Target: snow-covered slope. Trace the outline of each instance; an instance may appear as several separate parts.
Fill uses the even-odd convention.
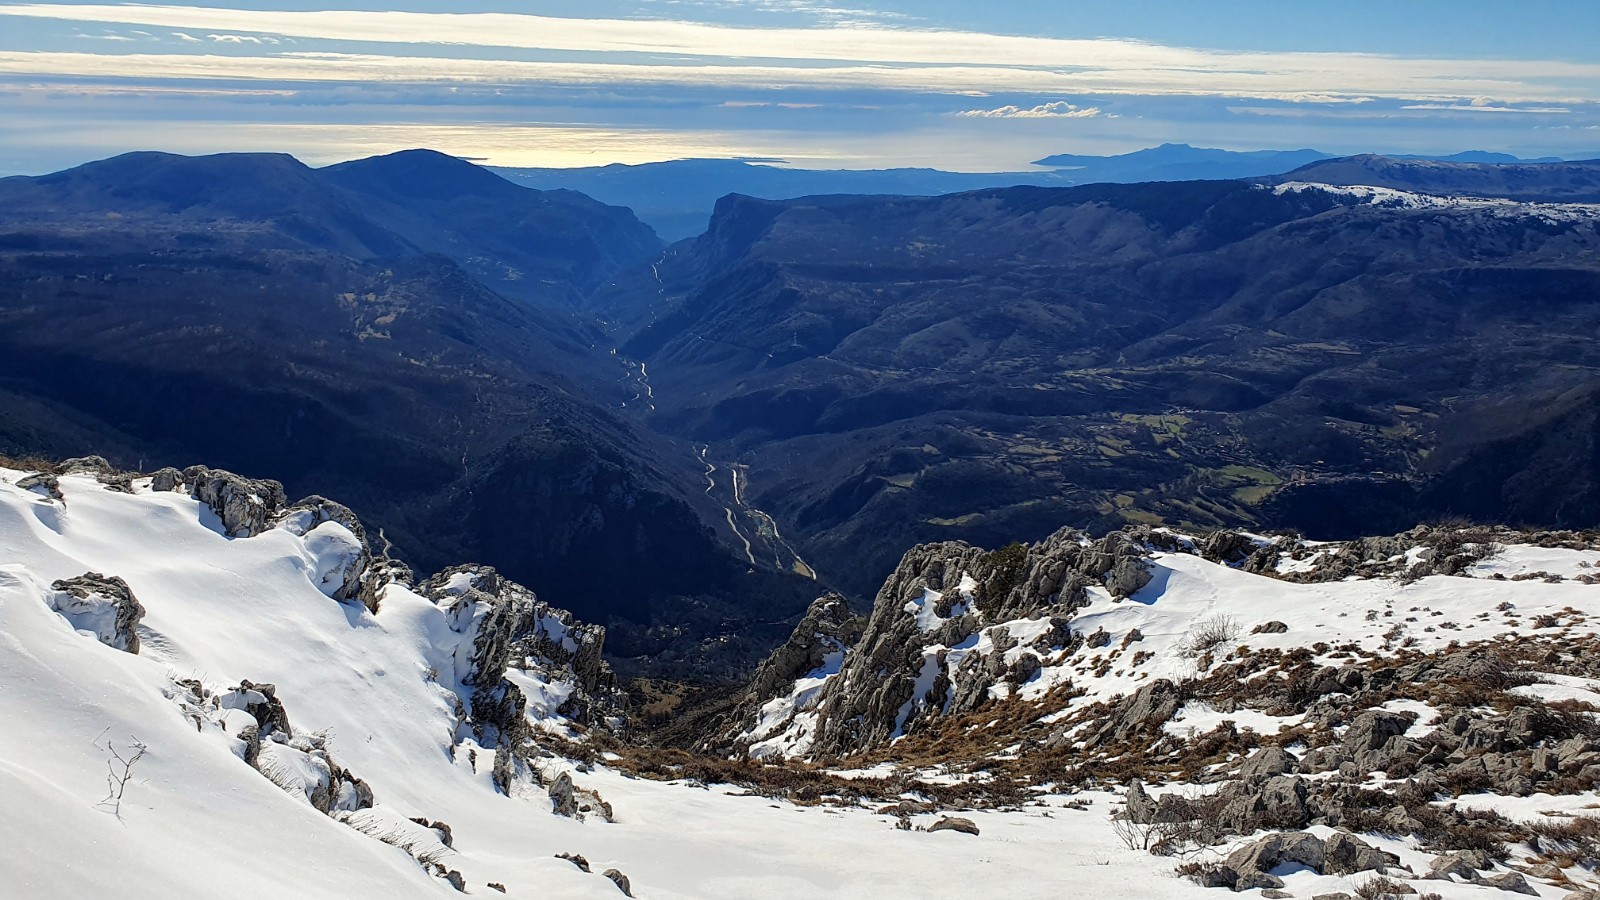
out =
[[[1038,785],[1028,800],[969,808],[925,785],[891,781],[856,799],[840,788],[798,804],[740,785],[640,779],[627,757],[602,754],[595,766],[543,752],[530,734],[570,740],[616,723],[597,664],[598,633],[482,568],[461,567],[418,582],[367,548],[358,521],[327,501],[287,506],[263,483],[203,472],[130,478],[89,468],[54,479],[0,467],[0,896],[30,897],[409,897],[420,896],[621,897],[621,885],[601,873],[619,869],[638,898],[1206,897],[1203,887],[1172,876],[1173,863],[1130,845],[1108,816],[1134,797],[1120,788]],[[1289,628],[1240,638],[1264,650],[1318,640],[1444,646],[1555,618],[1573,641],[1593,633],[1577,614],[1600,589],[1555,574],[1586,575],[1599,555],[1589,551],[1519,546],[1476,564],[1476,579],[1426,577],[1412,582],[1290,583],[1180,552],[1156,553],[1144,573],[1119,543],[1106,555],[1074,539],[1080,561],[1100,579],[1055,611],[1089,642],[1074,640],[1020,668],[1018,647],[1047,648],[1063,629],[1018,604],[1067,580],[1049,561],[966,552],[978,571],[949,567],[947,585],[906,581],[896,614],[921,638],[916,667],[952,663],[932,646],[987,608],[996,618],[946,649],[1007,660],[988,697],[1039,695],[1047,678],[1088,683],[1084,671],[1105,669],[1092,696],[1106,698],[1181,673],[1195,622],[1225,611],[1245,626],[1276,620]],[[807,630],[766,678],[776,696],[753,707],[766,739],[783,735],[781,702],[808,701],[850,663],[840,653],[862,628],[833,597],[814,606]],[[1598,698],[1594,679],[1574,677],[1516,688],[1530,701]],[[1359,878],[1303,871],[1288,880],[1293,889],[1353,889]],[[1422,871],[1430,860],[1413,841],[1368,837]],[[1207,729],[1216,713],[1190,704],[1166,732]],[[1485,896],[1493,888],[1442,881],[1436,888],[1446,898]],[[1583,813],[1582,796],[1516,802]],[[1010,573],[1012,592],[998,601],[983,594],[994,573]],[[978,833],[931,829],[947,813],[960,813]],[[845,774],[864,785],[895,767]],[[1135,627],[1145,636],[1109,661]],[[1055,711],[1068,716],[1089,702],[1081,696]],[[1126,658],[1142,646],[1156,654],[1139,665]],[[586,869],[556,854],[582,855]],[[1541,897],[1563,894],[1538,882]]]
[[[1189,896],[1193,887],[1161,876],[1163,862],[1121,848],[1096,813],[1049,816],[1046,809],[971,814],[994,839],[977,848],[965,834],[897,832],[889,815],[777,803],[737,788],[655,782],[538,756],[506,796],[494,786],[494,750],[479,743],[462,721],[475,689],[461,682],[474,635],[453,630],[450,592],[464,590],[471,578],[446,574],[441,602],[402,582],[383,586],[377,611],[329,597],[330,573],[360,555],[351,529],[327,520],[305,532],[298,514],[251,537],[226,537],[221,519],[207,504],[136,478],[114,490],[92,472],[60,476],[55,500],[48,486],[19,488],[30,473],[0,468],[0,795],[0,895],[20,897],[454,897],[454,888],[414,859],[437,860],[477,895],[524,897],[620,897],[603,870],[621,869],[639,898],[955,896],[955,885],[985,885],[1014,897],[1058,896],[1071,885],[1112,897],[1131,871],[1150,879],[1137,896]],[[91,572],[124,579],[143,610],[138,654],[115,648],[53,608],[63,597],[52,583]],[[244,716],[243,681],[272,685],[297,739],[324,741],[325,752],[263,741],[279,786],[243,760],[243,728],[267,725]],[[298,789],[319,777],[315,760],[325,755],[371,790],[372,808],[323,814]],[[574,686],[515,666],[507,673],[528,695],[531,724],[576,733],[552,711]],[[616,822],[556,816],[547,789],[564,773],[611,805]],[[108,762],[132,757],[142,745],[119,804],[106,803]],[[449,825],[452,850],[439,832],[411,822],[412,817]],[[582,854],[593,871],[586,873],[557,853]],[[1098,865],[1114,856],[1127,862],[1115,871]]]

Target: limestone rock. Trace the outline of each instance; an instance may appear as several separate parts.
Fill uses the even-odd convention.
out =
[[[1086,741],[1087,746],[1094,747],[1126,740],[1136,735],[1154,732],[1170,720],[1184,700],[1180,690],[1176,684],[1166,679],[1158,679],[1142,687],[1129,697],[1119,702],[1100,727]]]
[[[578,868],[582,871],[588,873],[592,871],[588,860],[580,854],[558,853],[556,857],[570,861]]]
[[[1328,874],[1349,874],[1367,871],[1384,871],[1387,867],[1398,863],[1398,857],[1375,848],[1347,832],[1340,831],[1330,835],[1325,844],[1325,867],[1323,871]]]
[[[65,498],[60,489],[60,484],[58,476],[52,473],[37,473],[23,477],[16,482],[16,486],[21,489],[35,491],[43,494],[56,501],[64,502]]]
[[[1322,840],[1307,832],[1294,832],[1269,835],[1235,850],[1226,859],[1226,865],[1238,873],[1242,879],[1250,873],[1268,873],[1282,864],[1299,864],[1320,872],[1324,869],[1326,849]],[[1276,885],[1266,886],[1282,887],[1281,881]]]
[[[1238,770],[1238,777],[1246,779],[1291,774],[1298,772],[1298,761],[1294,756],[1278,746],[1268,746],[1253,753]]]
[[[1480,877],[1479,883],[1505,891],[1534,896],[1538,896],[1538,891],[1532,887],[1521,873],[1513,871],[1509,871],[1497,875]]]
[[[273,525],[302,537],[319,570],[312,574],[319,587],[333,599],[342,602],[359,599],[373,557],[364,526],[349,508],[314,494],[271,516]]]
[[[574,785],[570,775],[563,771],[548,788],[548,794],[552,803],[552,810],[554,814],[567,817],[578,817],[579,813],[574,794]]]
[[[100,642],[116,649],[135,654],[139,653],[140,645],[137,629],[145,611],[123,579],[90,572],[74,578],[55,581],[51,587],[56,593],[48,599],[49,606],[69,621],[77,631],[90,631]]]
[[[928,828],[929,833],[948,830],[976,836],[980,834],[978,826],[968,818],[946,816],[941,818]]]
[[[537,672],[550,683],[569,682],[573,690],[555,712],[582,723],[603,719],[620,729],[625,702],[608,665],[601,658],[605,629],[578,623],[568,612],[547,605],[526,588],[501,576],[491,567],[466,565],[443,570],[419,588],[423,594],[445,610],[447,625],[461,637],[454,655],[457,682],[468,690],[462,725],[481,746],[496,751],[492,778],[501,790],[509,793],[511,780],[527,768],[517,761],[517,752],[528,736],[527,701],[521,690],[504,676],[510,667]]]
[[[190,496],[206,505],[219,517],[225,535],[231,537],[253,537],[266,530],[271,520],[287,503],[281,483],[276,481],[248,479],[226,471],[210,469],[204,466],[193,466],[183,471],[184,482],[190,486]]]
[[[866,619],[854,614],[844,596],[830,593],[814,600],[788,639],[761,663],[740,695],[735,711],[729,718],[730,726],[718,740],[707,742],[705,749],[723,749],[738,745],[760,719],[763,707],[775,698],[787,695],[797,680],[831,668],[836,672],[845,655],[860,640]]]
[[[174,492],[180,490],[183,484],[183,475],[181,471],[172,467],[165,467],[155,472],[151,477],[151,490],[158,492]]]
[[[613,882],[624,896],[632,897],[630,880],[623,873],[618,870],[613,868],[605,871],[602,875]]]

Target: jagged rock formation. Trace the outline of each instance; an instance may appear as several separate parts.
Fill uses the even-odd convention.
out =
[[[40,491],[53,500],[64,503],[64,497],[60,490],[59,479],[54,473],[43,472],[28,475],[18,480],[17,485],[20,489],[27,490]]]
[[[133,473],[119,471],[101,456],[89,456],[64,460],[58,467],[59,474],[93,474],[107,489],[125,493],[133,493],[132,483]]]
[[[135,654],[139,653],[140,643],[136,628],[146,612],[123,579],[90,572],[70,579],[57,580],[51,586],[56,593],[50,600],[51,607],[69,621],[76,630],[91,632],[100,642],[116,649]]]
[[[572,679],[573,690],[553,712],[580,724],[598,724],[621,730],[623,701],[610,666],[601,659],[605,628],[577,623],[569,612],[551,607],[522,586],[498,575],[492,567],[465,565],[439,572],[418,588],[423,595],[445,608],[451,628],[464,637],[455,657],[457,683],[468,689],[461,725],[482,746],[496,751],[493,774],[496,785],[505,792],[524,763],[517,757],[530,735],[525,694],[505,676],[508,668],[539,672],[552,681]]]
[[[615,676],[603,657],[605,627],[577,622],[570,612],[550,606],[525,587],[500,576],[491,566],[461,565],[439,572],[418,588],[425,596],[455,611],[462,621],[470,614],[477,623],[471,656],[464,666],[473,674],[463,683],[480,684],[500,678],[508,667],[573,679],[576,690],[555,712],[581,724],[603,724],[606,717],[615,717],[623,707]]]
[[[348,507],[317,495],[312,495],[273,515],[272,520],[275,525],[307,539],[309,548],[333,563],[322,573],[322,587],[334,599],[342,602],[359,598],[368,576],[369,569],[373,564],[373,556],[363,524]],[[334,523],[345,532],[320,528],[326,523]],[[354,539],[356,546],[350,547],[345,535]]]
[[[971,711],[988,701],[997,687],[1004,690],[1028,681],[1039,669],[1041,657],[1055,655],[1081,641],[1066,624],[1086,601],[1088,588],[1095,585],[1118,597],[1127,597],[1149,582],[1148,550],[1124,533],[1114,533],[1094,542],[1075,530],[1064,529],[1035,545],[1014,544],[990,553],[963,543],[929,544],[909,551],[877,596],[870,619],[837,675],[829,678],[816,703],[815,731],[808,750],[815,755],[848,755],[915,730],[925,719]],[[792,667],[784,660],[772,660],[762,669],[764,680]],[[812,637],[798,632],[783,652],[808,644]],[[1015,631],[1002,623],[1028,618],[1030,624]],[[800,629],[815,630],[810,616]],[[742,710],[747,729],[750,704]]]
[[[1270,834],[1235,850],[1222,863],[1200,867],[1194,877],[1205,886],[1230,888],[1235,891],[1282,888],[1285,882],[1271,871],[1284,866],[1302,866],[1322,874],[1351,874],[1370,871],[1382,872],[1398,862],[1398,857],[1380,851],[1348,833],[1338,831],[1325,840],[1306,832]]]
[[[315,494],[288,505],[281,484],[198,465],[180,471],[169,467],[150,475],[150,490],[185,492],[215,513],[226,536],[250,539],[277,527],[303,540],[307,575],[325,595],[338,602],[358,602],[375,613],[391,585],[417,592],[445,609],[450,628],[462,636],[452,681],[462,689],[458,740],[471,736],[481,747],[495,751],[493,778],[507,792],[518,771],[528,771],[524,757],[531,737],[528,698],[506,675],[508,668],[524,671],[547,684],[571,684],[555,707],[535,711],[543,717],[560,717],[579,727],[597,726],[619,733],[625,724],[625,700],[610,666],[602,659],[605,628],[577,622],[571,613],[551,606],[489,567],[465,565],[447,569],[419,585],[408,565],[373,551],[364,525],[349,507]],[[52,606],[80,630],[93,632],[104,644],[138,653],[137,625],[144,611],[124,581],[91,573],[56,583]],[[264,738],[275,733],[305,744],[293,733],[270,690],[247,710],[262,726],[244,746],[252,764]],[[107,488],[131,493],[137,473],[119,471],[99,456],[68,460],[55,467],[59,474],[91,474]],[[44,488],[60,499],[59,475],[42,473],[19,479],[18,486]],[[605,807],[597,795],[581,805]]]
[[[860,640],[866,621],[851,610],[848,601],[838,594],[828,594],[814,601],[787,641],[770,655],[758,668],[741,694],[731,718],[732,728],[704,744],[705,749],[736,747],[746,750],[754,743],[794,725],[796,717],[810,713],[817,693],[814,689],[806,696],[796,696],[796,683],[817,681],[835,675],[847,651]],[[770,708],[776,716],[764,722],[763,712]]]

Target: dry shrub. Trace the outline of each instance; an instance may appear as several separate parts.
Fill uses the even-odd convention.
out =
[[[1221,613],[1198,622],[1192,626],[1178,647],[1180,657],[1192,659],[1210,654],[1236,641],[1241,633],[1241,627],[1236,619]]]
[[[1373,875],[1355,887],[1355,895],[1362,900],[1412,900],[1416,890],[1406,883],[1380,875]]]
[[[1528,844],[1538,853],[1551,857],[1562,857],[1586,868],[1600,868],[1600,817],[1584,816],[1574,816],[1564,819],[1543,819],[1521,823],[1520,827]]]

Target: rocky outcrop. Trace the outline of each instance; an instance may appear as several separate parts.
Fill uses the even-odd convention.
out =
[[[787,641],[770,655],[757,669],[750,681],[747,697],[759,704],[787,689],[796,680],[821,668],[830,656],[846,651],[859,641],[866,621],[854,613],[845,598],[837,594],[828,594],[814,601]]]
[[[239,757],[288,794],[299,797],[319,811],[332,817],[372,807],[375,799],[369,785],[335,761],[327,734],[319,732],[296,732],[290,725],[288,715],[274,685],[242,680],[235,688],[215,692],[196,679],[173,680],[168,694],[198,729],[217,728],[230,738]]]
[[[274,516],[281,511],[287,502],[282,484],[276,481],[249,479],[226,471],[200,466],[193,466],[183,471],[184,483],[189,486],[190,496],[208,506],[220,519],[223,532],[227,537],[254,537],[270,527]]]
[[[579,816],[579,811],[575,795],[575,787],[570,774],[562,772],[548,788],[547,792],[552,804],[552,812],[556,815],[574,818]]]
[[[1307,832],[1271,834],[1236,849],[1222,863],[1197,867],[1191,877],[1206,887],[1227,887],[1237,892],[1255,889],[1279,889],[1285,882],[1272,871],[1284,866],[1301,866],[1321,874],[1344,875],[1367,871],[1384,871],[1387,867],[1398,863],[1398,858],[1378,850],[1349,834],[1337,831],[1325,841]]]
[[[132,481],[135,474],[119,470],[102,457],[95,456],[66,459],[57,467],[59,474],[65,475],[76,474],[89,474],[95,476],[96,480],[107,489],[123,493],[133,493]]]
[[[373,564],[373,555],[364,526],[348,507],[314,494],[270,516],[272,524],[304,538],[308,549],[318,561],[321,571],[316,573],[321,588],[333,599],[343,602],[358,599],[363,591],[369,569]]]
[[[792,726],[794,717],[809,712],[815,705],[815,697],[794,695],[797,682],[803,679],[829,678],[838,671],[845,655],[860,639],[866,620],[853,612],[845,598],[836,594],[828,594],[813,601],[787,641],[762,662],[738,697],[727,728],[719,735],[704,742],[702,749],[718,752],[733,749],[743,752],[753,743]],[[781,706],[789,700],[785,721],[768,723],[762,728],[763,710],[776,702]]]
[[[58,502],[64,502],[64,496],[60,489],[59,477],[53,473],[36,473],[25,476],[16,482],[16,486],[21,489],[39,492]]]
[[[500,576],[492,567],[467,565],[450,568],[433,576],[420,589],[425,596],[445,609],[450,628],[463,637],[455,655],[456,681],[466,690],[461,738],[469,734],[483,747],[496,750],[493,777],[498,787],[505,792],[522,765],[516,755],[529,736],[526,696],[505,675],[509,667],[536,673],[549,683],[568,682],[572,689],[558,709],[548,711],[582,725],[603,725],[618,731],[623,727],[625,702],[608,664],[602,658],[605,628],[577,623],[569,612],[549,606],[526,588]]]
[[[1066,625],[1077,610],[1088,603],[1087,588],[1096,584],[1118,597],[1131,595],[1149,582],[1148,549],[1120,531],[1094,542],[1081,533],[1067,528],[1034,545],[1013,544],[991,553],[962,543],[927,544],[909,551],[879,593],[861,638],[848,653],[840,673],[828,682],[820,699],[812,755],[845,755],[883,744],[897,735],[909,733],[930,718],[969,711],[989,702],[997,685],[1023,685],[1040,669],[1040,658],[1075,646],[1081,639]],[[1050,622],[1045,636],[1024,647],[1003,624],[1018,619]],[[957,651],[960,646],[976,637],[978,646]]]
[[[136,655],[141,647],[136,628],[146,612],[123,579],[94,573],[87,573],[81,576],[55,581],[51,587],[55,592],[48,600],[50,607],[71,622],[75,630],[91,632],[102,644]]]
[[[1165,723],[1170,720],[1187,697],[1176,683],[1166,679],[1159,679],[1142,687],[1130,696],[1116,703],[1104,718],[1098,728],[1087,738],[1086,746],[1091,748],[1124,742],[1137,737],[1146,737],[1158,732]],[[1051,745],[1060,745],[1072,741],[1070,733],[1064,729],[1050,738]]]
[[[150,490],[158,492],[177,492],[183,487],[183,473],[178,469],[171,467],[164,467],[151,475]]]
[[[992,552],[958,542],[919,546],[908,552],[878,594],[864,628],[854,621],[841,600],[818,600],[787,643],[762,665],[739,705],[730,734],[749,733],[765,702],[788,692],[798,680],[819,669],[822,656],[840,643],[850,644],[842,665],[813,701],[815,731],[799,744],[814,756],[846,755],[882,744],[937,717],[974,710],[991,701],[996,690],[1009,691],[1029,682],[1042,668],[1042,659],[1075,648],[1083,639],[1068,626],[1074,613],[1088,603],[1088,588],[1096,585],[1118,598],[1132,595],[1150,582],[1149,547],[1123,531],[1093,541],[1079,531],[1065,529],[1034,545],[1013,544]],[[1007,622],[1028,621],[1026,643],[1013,636]],[[859,640],[845,642],[859,627]]]
[[[612,881],[623,895],[627,897],[633,897],[631,890],[631,883],[627,876],[620,871],[614,868],[603,871],[602,876]]]

